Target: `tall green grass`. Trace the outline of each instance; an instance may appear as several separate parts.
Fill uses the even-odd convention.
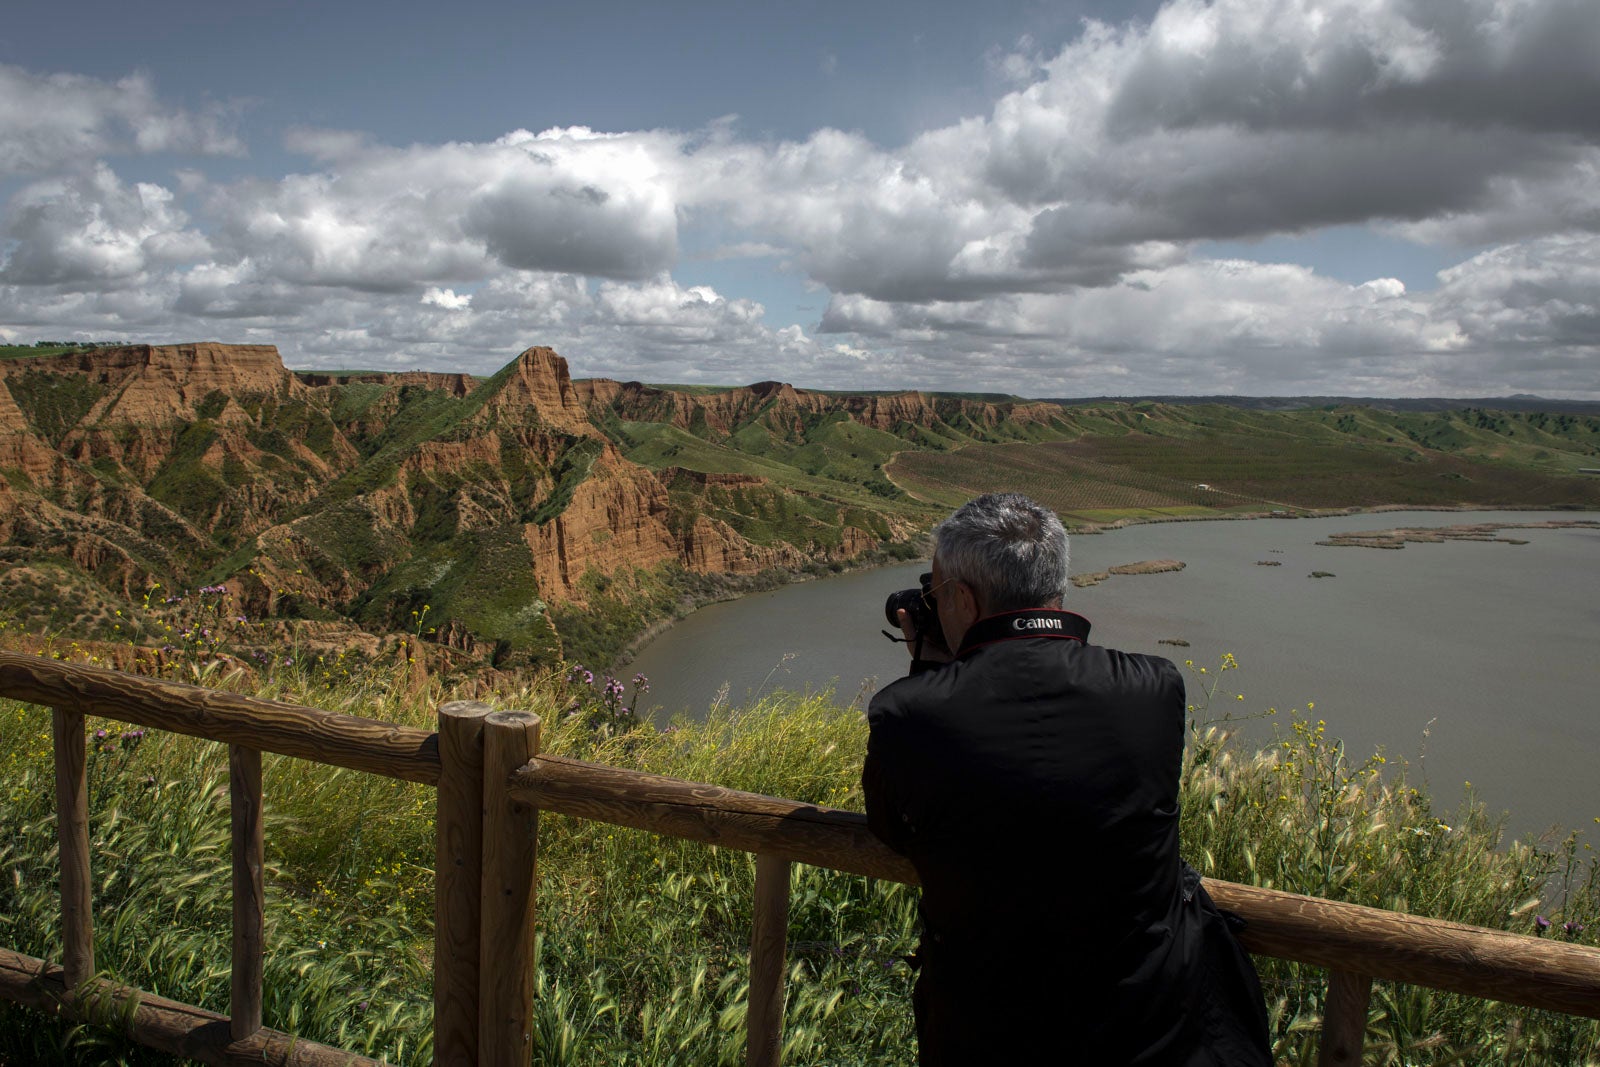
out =
[[[1353,760],[1316,719],[1290,714],[1277,745],[1259,752],[1238,747],[1217,727],[1196,726],[1184,761],[1184,854],[1207,875],[1595,944],[1600,891],[1592,855],[1577,834],[1534,843],[1504,841],[1499,822],[1475,804],[1446,815],[1374,757]],[[536,1064],[729,1064],[742,1062],[753,863],[750,856],[555,815],[541,822]],[[405,1064],[430,1061],[433,837],[431,789],[272,757],[267,761],[268,875],[267,1025]],[[98,965],[122,982],[225,1012],[229,940],[227,758],[221,746],[172,735],[127,736],[119,724],[92,721],[90,768]],[[540,713],[546,750],[747,790],[857,809],[865,725],[861,708],[821,695],[776,694],[744,709],[718,708],[706,723],[632,726],[626,682],[610,694],[577,672],[489,695],[494,705]],[[793,873],[785,1060],[792,1063],[913,1064],[909,954],[916,938],[913,889],[800,866]],[[1380,982],[1371,1007],[1368,1064],[1548,1064],[1600,1063],[1600,1026],[1591,1022]],[[46,959],[60,957],[48,713],[0,701],[0,944]],[[257,674],[201,672],[207,684],[408,724],[427,725],[447,693],[396,672],[332,673],[307,664]],[[55,1024],[17,1008],[0,1007],[0,1063],[165,1063],[104,1030]],[[1326,977],[1321,970],[1261,960],[1281,1063],[1312,1063]]]

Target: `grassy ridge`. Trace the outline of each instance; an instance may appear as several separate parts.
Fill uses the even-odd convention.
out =
[[[609,463],[599,464],[600,438],[548,426],[520,403],[501,404],[520,372],[513,362],[463,396],[403,376],[199,400],[192,421],[156,426],[88,425],[88,412],[108,398],[85,376],[8,363],[3,384],[31,432],[68,449],[44,480],[18,467],[0,469],[0,479],[19,496],[21,520],[0,552],[0,606],[87,638],[114,637],[115,620],[155,578],[189,586],[232,582],[260,613],[287,624],[341,624],[381,639],[410,631],[411,614],[429,606],[436,636],[485,665],[514,669],[554,663],[558,640],[548,613],[561,591],[536,588],[524,526],[548,526]],[[708,386],[677,397],[626,390],[590,417],[624,456],[666,476],[666,504],[654,517],[677,537],[684,565],[713,558],[727,529],[757,546],[738,566],[833,561],[871,544],[904,546],[956,504],[986,490],[1030,491],[1078,525],[1351,505],[1600,507],[1600,480],[1573,472],[1600,464],[1600,418],[1579,414],[1487,411],[1401,412],[1359,407],[1268,411],[1202,404],[1108,402],[1056,407],[976,394],[930,394],[887,405],[792,403],[786,390],[754,389],[708,409],[692,398],[726,391]],[[669,617],[673,597],[651,596],[626,637],[580,619],[568,633],[558,621],[559,647],[590,660]],[[78,437],[98,443],[90,467],[80,466]],[[672,586],[670,561],[643,585]],[[18,358],[47,350],[13,347]]]
[[[97,348],[116,347],[126,342],[93,342],[22,345],[0,345],[0,360],[11,360],[60,355],[67,353],[89,351]]]
[[[798,444],[782,441],[756,422],[742,428],[724,443],[708,441],[667,423],[619,422],[605,426],[630,460],[655,470],[676,466],[704,473],[744,475],[766,479],[776,488],[881,509],[898,514],[913,514],[920,510],[910,502],[887,498],[899,495],[883,477],[881,467],[905,441],[851,422],[830,424],[812,440]]]
[[[1436,813],[1425,794],[1385,771],[1381,755],[1351,759],[1307,705],[1307,715],[1287,714],[1277,744],[1261,752],[1238,748],[1215,728],[1196,727],[1183,765],[1184,855],[1211,876],[1532,933],[1595,943],[1600,897],[1595,865],[1578,836],[1509,844],[1481,807]],[[741,1063],[753,865],[749,856],[564,817],[546,817],[540,835],[540,957],[535,1064]],[[410,1064],[429,1061],[432,793],[424,787],[269,757],[267,1025]],[[112,723],[92,723],[90,774],[99,963],[126,981],[193,1003],[225,1010],[229,910],[225,750],[171,734],[134,738]],[[631,728],[630,702],[645,698],[638,681],[618,694],[579,671],[492,695],[496,706],[532,709],[544,716],[546,749],[700,781],[859,810],[862,710],[819,696],[776,695],[748,708],[717,708],[707,723]],[[803,867],[794,873],[786,1062],[912,1064],[910,972],[901,960],[915,942],[914,894],[905,888]],[[1527,1066],[1592,1062],[1600,1033],[1596,1023],[1380,983],[1370,1012],[1370,1062],[1434,1065],[1491,1062]],[[58,957],[48,714],[0,701],[0,943],[42,957]],[[300,663],[245,676],[198,672],[210,684],[419,726],[446,695],[397,669],[383,673]],[[0,1006],[0,1062],[165,1063],[100,1032],[60,1028],[19,1010]],[[1279,1062],[1311,1064],[1325,980],[1321,970],[1263,962]],[[1196,676],[1197,717],[1221,673]]]
[[[929,502],[953,506],[977,493],[1009,489],[1026,490],[1070,519],[1099,522],[1109,515],[1151,516],[1388,505],[1600,508],[1600,479],[1575,473],[1580,466],[1594,466],[1600,451],[1600,419],[1585,416],[1493,413],[1472,409],[1435,414],[1386,412],[1373,409],[1277,413],[1208,406],[1145,405],[1133,411],[1146,417],[1134,427],[1108,426],[1074,440],[1029,444],[976,444],[951,452],[903,451],[886,469],[895,483]]]

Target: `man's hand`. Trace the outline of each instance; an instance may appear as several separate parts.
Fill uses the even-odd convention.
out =
[[[935,626],[935,632],[919,633],[912,624],[908,612],[904,609],[898,609],[897,618],[913,660],[939,664],[950,662],[954,657],[944,642],[942,633]]]

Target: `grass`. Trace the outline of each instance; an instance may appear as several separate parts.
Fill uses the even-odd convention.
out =
[[[125,342],[83,342],[79,343],[21,345],[0,345],[0,360],[16,360],[89,351],[98,348],[117,347]]]
[[[1162,411],[1133,432],[1088,434],[1072,441],[972,445],[952,452],[904,451],[886,469],[891,479],[920,498],[949,506],[982,492],[1019,489],[1066,515],[1113,514],[1120,517],[1183,509],[1217,512],[1366,507],[1402,502],[1417,506],[1600,508],[1600,483],[1573,472],[1590,463],[1590,438],[1600,444],[1600,421],[1574,416],[1531,416],[1525,419],[1472,411],[1425,415],[1387,413],[1373,410],[1282,414],[1199,408]]]
[[[23,373],[10,375],[0,381],[0,388],[8,388],[17,404],[28,420],[52,446],[59,446],[66,434],[78,424],[104,394],[106,388],[83,375],[51,373],[30,368]]]
[[[105,395],[82,375],[49,373],[45,365],[8,365],[4,383],[33,431],[53,444],[81,436],[93,453],[84,464],[65,456],[37,486],[16,466],[0,474],[31,506],[37,497],[86,519],[34,507],[20,527],[6,563],[92,557],[75,575],[81,596],[58,582],[0,581],[0,602],[13,603],[53,585],[94,611],[73,613],[58,603],[34,605],[33,616],[73,626],[132,596],[159,575],[206,583],[248,579],[249,571],[314,574],[318,588],[268,598],[277,617],[404,629],[410,611],[431,603],[434,621],[495,666],[513,661],[549,663],[558,641],[535,602],[559,600],[560,590],[533,588],[513,528],[548,524],[566,510],[587,479],[610,472],[600,439],[554,431],[517,398],[518,364],[513,361],[462,398],[395,376],[267,396],[204,396],[190,425],[158,428],[87,424]],[[850,415],[870,402],[844,399],[827,411],[746,392],[711,403],[720,386],[690,389],[703,406],[667,394],[629,393],[594,414],[594,423],[626,457],[666,476],[668,505],[653,515],[678,538],[685,560],[706,544],[706,519],[757,546],[742,566],[769,559],[830,561],[865,542],[843,530],[853,526],[883,547],[914,539],[947,510],[984,491],[1022,488],[1078,524],[1373,504],[1600,508],[1600,480],[1572,473],[1600,462],[1600,418],[1481,410],[1411,413],[1339,407],[1286,413],[1149,402],[1052,408],[981,394],[929,394],[927,404],[868,427]],[[587,658],[627,639],[581,622],[560,639]],[[463,575],[476,561],[490,560],[515,577],[493,588]],[[632,637],[664,614],[635,618]],[[47,348],[15,347],[0,354],[37,355]],[[85,532],[106,549],[85,554]],[[740,474],[752,482],[694,476]]]
[[[722,443],[708,441],[667,423],[619,422],[606,426],[628,459],[657,471],[675,467],[703,473],[744,475],[764,479],[770,486],[768,491],[822,503],[825,507],[855,507],[889,515],[920,518],[932,516],[925,506],[905,499],[884,476],[881,467],[891,453],[884,440],[890,436],[853,423],[822,426],[817,441],[801,444],[777,441],[767,429],[752,423]],[[742,534],[764,544],[760,524],[747,524],[744,515],[736,510],[725,518]],[[802,546],[809,537],[803,532],[793,543]],[[770,536],[785,537],[781,529]]]
[[[1596,944],[1600,896],[1593,856],[1578,834],[1508,843],[1497,820],[1475,803],[1445,814],[1382,760],[1350,756],[1313,709],[1285,712],[1278,742],[1260,751],[1241,748],[1205,716],[1231,661],[1192,677],[1196,724],[1183,762],[1183,852],[1206,875],[1516,931],[1566,939]],[[552,815],[541,826],[536,1064],[742,1063],[753,861],[748,855]],[[429,788],[269,756],[266,771],[268,866],[267,1025],[402,1063],[429,1061],[433,800]],[[92,722],[90,772],[98,963],[122,980],[165,995],[225,1011],[228,904],[226,753],[221,746],[172,735],[132,736],[116,723]],[[863,713],[824,694],[775,694],[745,708],[715,707],[705,724],[633,725],[629,705],[649,700],[641,678],[613,687],[578,670],[489,694],[495,706],[533,710],[545,718],[545,749],[673,776],[859,810]],[[915,894],[907,888],[800,866],[793,875],[785,1060],[795,1063],[912,1063],[909,952],[916,938]],[[1593,1064],[1600,1024],[1380,982],[1370,1011],[1368,1064]],[[0,944],[40,957],[58,957],[48,714],[0,701]],[[248,673],[194,661],[168,668],[215,686],[413,725],[430,725],[434,706],[450,695],[398,665],[366,668],[305,660]],[[0,1006],[0,1062],[166,1063],[100,1030],[63,1027],[17,1009]],[[1326,976],[1319,969],[1261,960],[1279,1063],[1312,1064]]]

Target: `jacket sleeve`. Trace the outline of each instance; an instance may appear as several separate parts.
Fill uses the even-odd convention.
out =
[[[900,724],[898,716],[881,692],[872,702],[868,711],[869,733],[862,774],[862,785],[869,827],[876,836],[894,851],[904,854],[909,843],[909,818],[901,802],[897,785],[899,754],[894,737]]]

